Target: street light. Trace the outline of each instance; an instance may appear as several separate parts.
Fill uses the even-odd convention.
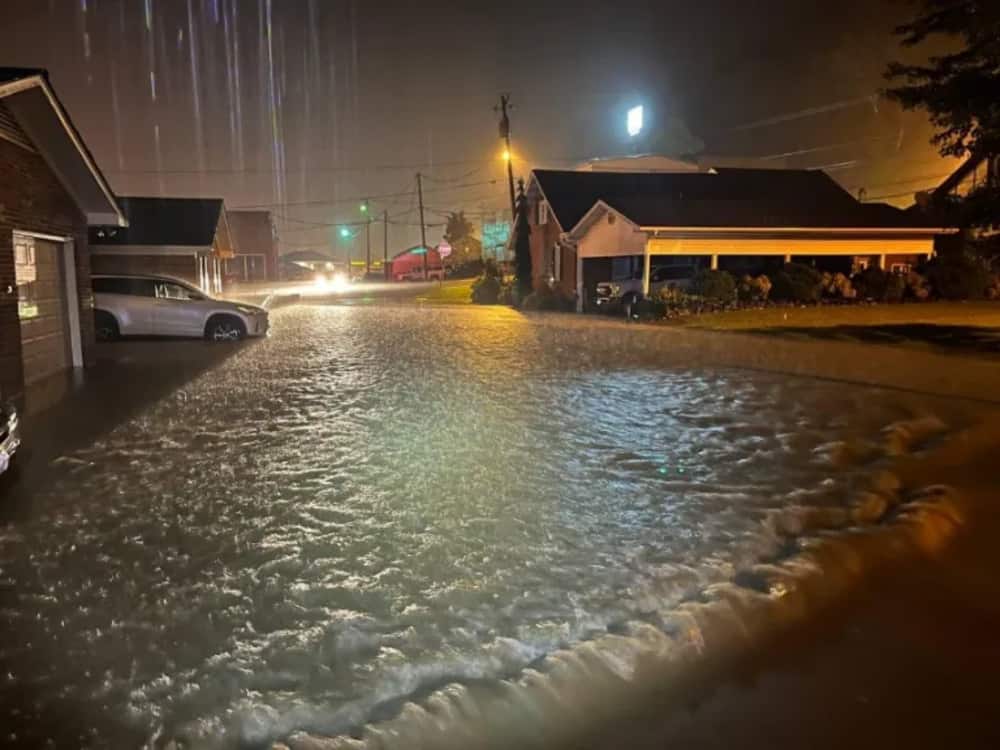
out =
[[[502,153],[502,157],[503,161],[508,163],[510,162],[512,157],[511,152],[507,149],[505,149]]]
[[[344,226],[339,229],[339,235],[341,239],[351,239],[352,235],[349,228]]]
[[[366,214],[367,214],[369,209],[367,201],[360,204],[360,209],[361,213]]]
[[[636,137],[642,132],[644,124],[644,109],[641,105],[629,109],[627,115],[627,132],[630,137]]]

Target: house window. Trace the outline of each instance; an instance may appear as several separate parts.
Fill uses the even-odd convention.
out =
[[[18,297],[18,310],[21,321],[39,317],[38,296],[38,271],[36,261],[34,241],[28,240],[22,241],[16,240],[14,248],[15,275]]]
[[[908,263],[893,263],[890,267],[890,271],[895,274],[905,275],[909,273],[912,269],[912,265]]]
[[[553,271],[552,275],[555,281],[560,281],[561,279],[562,254],[560,245],[557,242],[553,247],[552,253],[553,253],[552,267]]]
[[[867,256],[858,256],[853,259],[853,273],[861,273],[869,268],[871,259]]]
[[[538,202],[537,221],[537,225],[544,225],[548,223],[548,216],[549,208],[547,202],[543,200]]]

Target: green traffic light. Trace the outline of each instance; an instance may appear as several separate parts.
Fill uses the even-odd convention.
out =
[[[346,239],[350,237],[350,231],[347,227],[342,227],[339,232],[341,238]]]
[[[360,205],[360,209],[362,213],[367,213],[368,211],[368,205],[367,203],[363,203]]]

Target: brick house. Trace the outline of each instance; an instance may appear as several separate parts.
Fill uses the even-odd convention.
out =
[[[87,226],[97,224],[123,227],[127,222],[110,189],[43,70],[0,68],[0,390],[5,398],[21,398],[27,387],[94,361],[93,298],[91,287]]]
[[[233,243],[234,257],[227,259],[224,265],[225,280],[238,283],[247,282],[273,281],[278,279],[278,244],[276,231],[270,211],[226,211],[227,217]]]
[[[119,201],[128,221],[128,227],[92,227],[90,233],[93,274],[144,274],[172,276],[194,284],[210,294],[222,292],[222,263],[235,256],[223,199],[121,197]]]
[[[933,255],[936,238],[956,231],[887,204],[861,203],[822,171],[721,168],[698,172],[611,172],[534,170],[527,189],[534,285],[548,284],[577,300],[577,309],[585,309],[599,282],[641,278],[647,291],[652,272],[673,266],[722,268],[737,273],[757,273],[791,261],[809,263],[825,270],[849,272],[860,265],[876,264],[887,270],[903,270]]]

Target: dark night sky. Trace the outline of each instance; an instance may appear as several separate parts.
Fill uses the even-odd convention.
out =
[[[769,0],[748,3],[735,0],[591,0],[513,4],[514,14],[497,3],[328,0],[1,0],[0,5],[0,65],[44,67],[118,193],[223,196],[231,207],[271,204],[279,217],[284,249],[331,244],[332,229],[304,224],[357,220],[357,196],[405,195],[372,199],[372,211],[393,213],[392,248],[418,241],[411,191],[416,169],[426,172],[431,224],[447,209],[502,210],[506,201],[493,107],[500,91],[512,92],[517,172],[524,174],[533,166],[570,166],[585,158],[625,153],[624,107],[643,102],[660,123],[679,120],[715,154],[758,157],[803,152],[774,162],[774,166],[825,167],[852,191],[865,185],[870,196],[895,196],[928,186],[949,169],[926,143],[929,131],[921,115],[902,115],[893,104],[860,100],[880,89],[884,65],[898,53],[890,29],[910,12],[906,2]],[[746,129],[739,126],[815,108],[825,112]]]

